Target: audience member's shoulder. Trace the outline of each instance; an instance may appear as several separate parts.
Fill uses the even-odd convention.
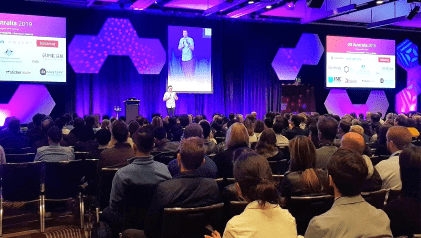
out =
[[[39,153],[47,150],[51,147],[47,146],[41,146],[43,147],[39,147],[37,150],[37,153]]]

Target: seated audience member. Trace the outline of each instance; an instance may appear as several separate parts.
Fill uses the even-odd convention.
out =
[[[278,120],[274,123],[273,128],[274,133],[275,131],[276,137],[276,146],[279,147],[285,147],[289,145],[289,141],[282,133],[284,129],[282,122],[279,120]]]
[[[403,150],[399,156],[400,175],[402,183],[402,187],[400,197],[391,201],[391,202],[387,204],[384,210],[391,220],[391,228],[392,232],[395,237],[402,236],[412,237],[413,234],[421,234],[421,155],[421,148],[413,146],[414,147],[409,147]]]
[[[153,148],[154,142],[154,138],[152,134],[142,132],[144,133],[135,133],[133,137],[134,141],[134,145],[135,155],[130,164],[118,170],[114,177],[112,184],[112,188],[110,196],[110,205],[102,212],[102,217],[105,222],[109,224],[115,234],[122,232],[125,212],[125,201],[130,199],[131,194],[130,191],[137,190],[141,190],[144,197],[140,199],[136,207],[148,209],[150,205],[156,186],[162,182],[171,179],[171,176],[166,165],[159,162],[156,162],[150,154]]]
[[[136,121],[132,121],[129,123],[128,130],[129,128],[130,137],[133,138],[134,134],[139,130],[140,126],[138,122]]]
[[[273,118],[271,117],[267,117],[267,119],[266,117],[264,121],[266,128],[272,128],[273,126]]]
[[[41,126],[42,130],[45,135],[45,137],[41,140],[36,142],[32,145],[32,149],[34,152],[39,148],[43,146],[49,146],[49,143],[47,134],[49,129],[55,126],[55,124],[53,120],[49,118],[45,118],[42,123]],[[67,146],[67,144],[63,139],[60,141],[60,145],[63,146]]]
[[[204,161],[204,163],[198,168],[196,173],[201,177],[210,178],[217,178],[218,174],[218,170],[216,165],[214,161],[205,156]],[[184,133],[184,137],[182,141],[186,139],[194,137],[199,138],[203,140],[203,132],[202,127],[195,123],[191,124],[185,128]],[[173,177],[177,176],[180,172],[181,171],[179,165],[178,161],[179,160],[175,159],[168,164],[168,168],[170,172]],[[207,149],[204,143],[204,141],[202,141],[204,149],[205,149],[205,155],[207,150]]]
[[[379,133],[377,141],[371,146],[371,147],[376,149],[374,154],[378,156],[381,155],[386,155],[390,156],[391,154],[387,147],[387,140],[386,135],[390,127],[392,127],[393,126],[385,123],[379,129]]]
[[[249,203],[243,212],[239,215],[235,216],[228,221],[223,236],[225,238],[255,237],[264,238],[280,237],[293,238],[297,238],[297,232],[295,218],[286,209],[282,209],[279,205],[280,199],[276,188],[276,184],[273,180],[270,166],[266,160],[260,156],[253,153],[249,153],[240,156],[234,163],[234,175],[237,189],[239,196]],[[205,236],[205,238],[221,238],[220,234],[216,231],[210,236]]]
[[[319,149],[321,147],[321,143],[319,138],[317,126],[317,122],[316,124],[313,124],[309,125],[308,132],[309,130],[309,137],[315,146],[316,149]]]
[[[184,132],[184,129],[190,124],[189,117],[185,115],[183,115],[179,117],[180,124],[181,128],[178,129],[173,132],[173,141],[177,141],[177,142],[181,141],[181,138]]]
[[[79,141],[81,136],[83,136],[85,129],[85,121],[81,118],[78,117],[74,119],[73,125],[74,127],[70,132],[67,137],[67,139],[66,141],[69,146],[73,146]]]
[[[408,129],[404,127],[400,126],[392,126],[388,131],[386,135],[387,141],[387,146],[392,155],[389,158],[378,163],[375,167],[379,173],[382,180],[382,189],[389,189],[400,190],[402,186],[400,178],[399,165],[399,155],[403,149],[411,144],[412,140],[412,136]]]
[[[162,116],[156,116],[154,117],[153,117],[152,121],[151,125],[152,124],[154,128],[159,127],[163,127],[163,121],[161,117]]]
[[[105,129],[101,129],[95,134],[96,138],[97,143],[98,141],[99,146],[94,150],[90,152],[89,153],[87,156],[88,159],[98,159],[100,158],[100,154],[105,150],[109,148],[108,145],[111,139],[111,133],[109,130]]]
[[[202,127],[203,131],[204,145],[206,149],[206,154],[208,155],[215,154],[219,152],[216,142],[213,138],[211,140],[211,127],[208,121],[204,120],[203,120],[199,122],[199,125]]]
[[[156,154],[162,152],[172,152],[177,153],[179,150],[179,143],[175,142],[171,142],[171,141],[167,139],[167,136],[166,131],[164,127],[156,127],[158,128],[154,128],[153,132],[155,140],[155,146],[152,153]]]
[[[95,128],[96,120],[94,115],[89,115],[85,117],[85,131],[84,133],[88,136],[88,140],[95,140],[95,135],[94,137],[95,132]]]
[[[114,147],[104,150],[100,155],[98,165],[98,172],[103,168],[108,167],[112,167],[117,168],[122,167],[128,164],[128,159],[134,157],[134,152],[131,146],[127,141],[128,135],[129,134],[128,129],[125,123],[121,121],[116,121],[112,128],[112,132],[113,136],[116,141]]]
[[[377,209],[365,201],[360,194],[368,173],[366,163],[362,157],[354,151],[343,149],[339,149],[332,157],[328,164],[329,184],[333,187],[335,200],[331,209],[324,214],[314,217],[310,222],[304,237],[314,238],[321,237],[327,238],[346,237],[393,237],[390,228],[390,221],[384,211]]]
[[[93,132],[94,132],[92,127],[90,126],[86,126],[84,131],[79,135],[79,141],[75,143],[74,148],[75,151],[86,152],[90,152],[96,150],[99,146],[98,142],[95,140],[95,136],[94,138],[92,138]]]
[[[30,130],[27,131],[26,136],[28,137],[29,141],[29,145],[31,146],[37,141],[41,140],[45,138],[45,135],[42,130],[41,125],[43,118],[44,120],[44,115],[37,113],[32,117],[33,125],[34,123],[34,128]]]
[[[252,143],[257,143],[258,141],[257,137],[254,133],[254,126],[253,122],[249,119],[246,119],[244,122],[244,126],[245,126],[249,135],[249,139],[250,147]]]
[[[361,134],[353,132],[349,132],[342,137],[341,144],[340,148],[351,150],[356,152],[361,155],[367,164],[368,170],[368,174],[366,180],[363,185],[362,191],[364,192],[375,191],[380,190],[382,185],[382,181],[378,172],[373,166],[371,160],[368,156],[364,154],[365,143],[364,139]]]
[[[28,142],[28,138],[22,134],[21,129],[20,122],[17,118],[13,118],[10,122],[8,126],[8,132],[6,136],[1,139],[0,140],[0,145],[4,147],[4,148],[19,149],[24,148],[29,146]]]
[[[263,120],[257,120],[255,124],[254,130],[254,134],[255,134],[258,140],[259,140],[260,135],[263,131],[265,129],[265,125]]]
[[[145,224],[145,235],[149,238],[161,238],[161,232],[164,208],[181,207],[199,207],[208,206],[217,203],[219,200],[219,191],[217,183],[213,179],[200,177],[197,173],[197,170],[204,162],[205,149],[203,145],[203,140],[195,137],[182,140],[180,151],[177,158],[181,173],[172,179],[163,182],[158,185],[155,191]]]
[[[413,119],[409,118],[407,121],[406,126],[407,128],[410,132],[413,138],[418,138],[420,135],[420,133],[416,127],[416,121]]]
[[[262,133],[260,137],[260,139],[256,146],[255,150],[257,154],[258,154],[270,161],[278,161],[282,159],[283,159],[284,155],[276,146],[276,137],[275,133],[272,129],[266,128]]]
[[[339,147],[342,136],[349,132],[352,125],[352,124],[351,120],[347,117],[343,117],[339,123],[338,131],[336,140],[334,142],[335,145]]]
[[[316,168],[326,169],[330,159],[333,154],[337,151],[337,147],[333,144],[337,134],[338,122],[334,118],[330,117],[321,116],[317,124],[318,131],[319,137],[321,143],[321,147],[316,150]]]
[[[229,178],[233,178],[233,153],[236,149],[244,147],[248,147],[249,143],[249,136],[247,130],[243,124],[239,123],[234,123],[228,130],[226,138],[225,147],[226,150],[217,154],[214,158],[215,163],[218,169],[218,177]]]
[[[371,141],[372,142],[376,141],[378,133],[377,133],[380,126],[383,125],[380,122],[381,118],[379,114],[377,113],[373,113],[371,116],[371,124],[373,132],[375,132],[376,134],[372,136]]]
[[[106,119],[104,119],[101,124],[101,129],[105,129],[110,131],[111,133],[111,124],[110,120]]]
[[[73,148],[60,146],[60,142],[62,139],[62,131],[57,127],[53,127],[48,130],[47,134],[49,146],[44,146],[37,149],[37,152],[35,157],[35,161],[56,162],[63,161],[67,161],[74,160],[75,158],[74,152]]]
[[[299,135],[303,135],[307,136],[307,134],[306,130],[300,128],[300,124],[303,122],[303,118],[301,116],[297,115],[293,115],[291,118],[292,125],[292,129],[287,130],[284,132],[284,136],[289,140],[291,140],[295,137]]]
[[[281,187],[281,196],[286,198],[287,200],[292,196],[298,196],[306,194],[315,194],[328,193],[329,189],[327,175],[323,170],[315,168],[316,158],[316,149],[312,142],[308,137],[302,136],[298,136],[291,140],[289,147],[291,156],[289,169],[285,174]]]
[[[394,121],[394,125],[397,126],[401,126],[405,127],[407,123],[407,119],[406,115],[402,114],[398,114],[400,115],[397,115]]]

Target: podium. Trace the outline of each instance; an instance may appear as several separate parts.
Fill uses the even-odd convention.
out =
[[[133,99],[129,99],[129,100],[124,101],[125,105],[125,110],[126,122],[129,123],[132,121],[134,121],[139,114],[139,104],[140,100]]]

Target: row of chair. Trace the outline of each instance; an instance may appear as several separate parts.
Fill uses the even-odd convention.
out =
[[[22,163],[33,162],[35,158],[36,153],[25,153],[7,154],[6,152],[6,162],[9,163]],[[75,160],[84,160],[87,158],[88,152],[75,152]]]

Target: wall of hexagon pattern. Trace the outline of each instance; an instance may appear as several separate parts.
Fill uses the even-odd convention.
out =
[[[92,73],[97,74],[100,70],[105,61],[109,55],[122,56],[129,56],[133,63],[139,74],[159,74],[161,71],[166,61],[166,53],[159,39],[155,39],[139,38],[136,31],[131,23],[128,19],[112,18],[108,18],[104,24],[98,35],[76,35],[71,42],[69,46],[69,62],[76,73]]]

